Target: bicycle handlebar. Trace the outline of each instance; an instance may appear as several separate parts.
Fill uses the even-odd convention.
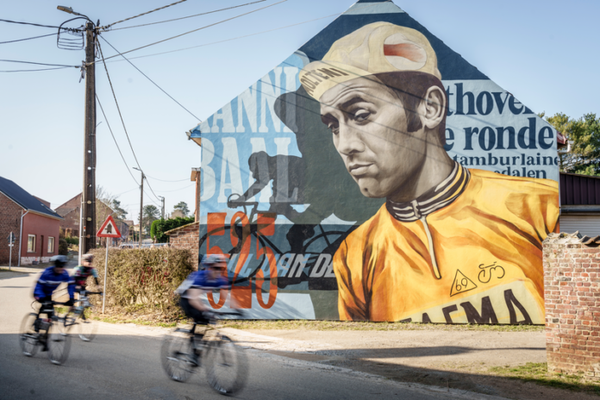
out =
[[[255,206],[259,204],[258,202],[254,201],[255,202],[243,201],[239,201],[239,199],[243,199],[244,198],[240,195],[234,193],[229,196],[227,200],[227,206],[230,208],[235,208],[241,206]],[[233,196],[239,196],[235,199],[232,199]]]

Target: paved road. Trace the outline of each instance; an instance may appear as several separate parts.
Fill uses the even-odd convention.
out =
[[[73,336],[69,358],[63,366],[52,365],[43,352],[30,359],[21,354],[18,344],[18,329],[23,316],[30,311],[31,291],[36,275],[11,272],[0,272],[0,399],[86,399],[212,399],[223,398],[207,385],[203,371],[196,374],[186,383],[179,383],[169,380],[162,370],[158,357],[163,329],[124,325],[100,324],[99,335],[92,343],[85,343]],[[251,368],[247,386],[237,397],[244,399],[418,399],[491,399],[495,397],[466,392],[392,382],[375,376],[352,371],[274,355],[251,349],[249,355]]]

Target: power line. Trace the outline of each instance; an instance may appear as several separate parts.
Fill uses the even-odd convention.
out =
[[[154,199],[153,200],[145,190],[144,192],[149,200],[157,206],[161,207],[161,204],[158,204]],[[152,190],[151,188],[152,195],[153,194],[155,196],[160,200]],[[147,179],[146,178],[146,182],[149,186],[149,183]]]
[[[18,60],[0,59],[0,62],[7,62],[16,63],[31,64],[36,65],[49,66],[67,68],[73,67],[74,68],[80,68],[80,66],[71,65],[57,64],[44,63]]]
[[[142,170],[133,147],[129,136],[127,130],[118,102],[110,76],[105,62],[100,44],[97,42],[98,46],[102,59],[109,84],[117,109],[123,128],[129,144],[131,150],[135,160],[136,164],[140,170]]]
[[[171,183],[178,182],[188,181],[188,179],[176,180],[164,180],[153,177],[149,177],[155,180],[163,182],[167,182]]]
[[[116,139],[113,132],[107,117],[105,113],[99,98],[97,94],[96,95],[96,101],[97,101],[106,122],[109,130],[114,141],[118,151],[127,169],[127,170],[136,184],[137,184],[137,181],[130,169],[123,155]]]
[[[0,19],[0,22],[2,22],[18,24],[28,25],[42,27],[59,29],[61,27],[57,26],[44,25],[40,24],[27,22],[14,21],[12,20]]]
[[[142,177],[146,176],[145,175],[140,165],[136,154],[134,150],[129,136],[127,130],[116,96],[108,70],[105,62],[104,61],[103,53],[99,42],[97,42],[99,51],[102,58],[105,69],[111,90],[119,115],[121,122],[129,144],[131,150],[137,165],[139,169],[142,173]],[[158,199],[159,198],[154,192],[147,178],[146,181],[153,195]]]
[[[26,38],[13,40],[0,42],[0,44],[7,44],[19,42],[36,39],[51,36],[55,36],[58,34],[56,33],[53,33],[49,34],[37,36]]]
[[[42,71],[55,70],[68,68],[70,67],[55,67],[51,68],[32,69],[24,70],[0,70],[0,73],[4,73],[23,72],[35,72]]]
[[[103,27],[100,28],[102,29],[107,29],[112,26],[133,19],[161,10],[165,9],[172,6],[179,4],[186,1],[187,0],[182,0],[175,2],[162,7],[151,10],[147,12],[136,15],[119,21],[113,23]]]
[[[131,26],[112,29],[111,31],[126,29],[141,27],[177,21],[181,20],[195,17],[202,16],[218,12],[225,11],[241,7],[258,3],[266,1],[267,0],[259,0],[253,2],[221,9],[206,12],[187,16],[168,20],[154,22],[150,23]]]
[[[245,38],[262,34],[284,29],[312,22],[319,20],[328,18],[340,15],[339,14],[334,14],[301,22],[285,26],[263,31],[235,37],[218,41],[188,47],[174,50],[134,57],[130,57],[130,60],[160,55],[183,51],[206,46],[223,43],[231,41]],[[115,60],[112,62],[117,62],[120,60]]]
[[[160,90],[177,104],[195,118],[199,121],[201,122],[201,119],[199,118],[195,115],[189,110],[180,103],[162,88],[143,72],[128,59],[116,49],[113,45],[108,42],[105,38],[101,37],[107,44],[112,47],[114,51],[115,51],[119,54],[132,66],[145,77]]]
[[[121,122],[129,144],[131,150],[137,165],[143,176],[145,175],[141,167],[134,149],[129,136],[118,102],[112,81],[106,65],[102,50],[99,42],[97,42],[98,47],[105,69],[105,70],[113,96],[118,112]],[[147,178],[146,181],[153,195],[158,199],[158,196],[154,192]]]
[[[186,189],[187,189],[194,186],[195,184],[193,183],[191,184],[186,186],[178,189],[165,191],[159,191],[162,193],[167,193],[180,191]]]
[[[269,8],[287,1],[288,0],[281,0],[281,1],[249,12],[245,13],[211,24],[190,31],[168,38],[155,42],[136,48],[126,51],[122,53],[105,58],[102,60],[108,60],[115,57],[135,51],[139,50],[158,44],[184,36],[195,32],[227,22],[265,9]]]

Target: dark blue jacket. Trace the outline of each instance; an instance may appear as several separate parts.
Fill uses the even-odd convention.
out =
[[[43,298],[50,297],[60,284],[64,282],[68,284],[68,291],[70,299],[74,299],[74,280],[65,269],[62,274],[55,274],[53,265],[45,269],[38,280],[34,290],[34,297]]]
[[[192,279],[192,283],[191,288],[208,289],[227,287],[229,286],[228,279],[223,276],[218,276],[215,280],[209,279],[209,274],[207,270],[203,270],[194,272],[188,276],[188,279]]]

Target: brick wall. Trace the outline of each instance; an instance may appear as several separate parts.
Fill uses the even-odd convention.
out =
[[[550,372],[575,373],[583,373],[593,379],[600,380],[600,247],[596,244],[586,245],[575,235],[562,234],[552,234],[543,242],[544,254],[544,281],[546,316],[546,340],[548,367]]]
[[[8,246],[8,237],[11,231],[17,237],[12,251],[12,258],[11,263],[13,266],[17,265],[18,261],[19,238],[20,228],[20,220],[22,211],[21,207],[1,193],[0,194],[0,265],[9,265],[10,249]]]
[[[191,257],[190,263],[194,266],[198,266],[199,246],[199,222],[195,222],[166,232],[164,232],[170,236],[170,246],[179,249],[190,249]]]

